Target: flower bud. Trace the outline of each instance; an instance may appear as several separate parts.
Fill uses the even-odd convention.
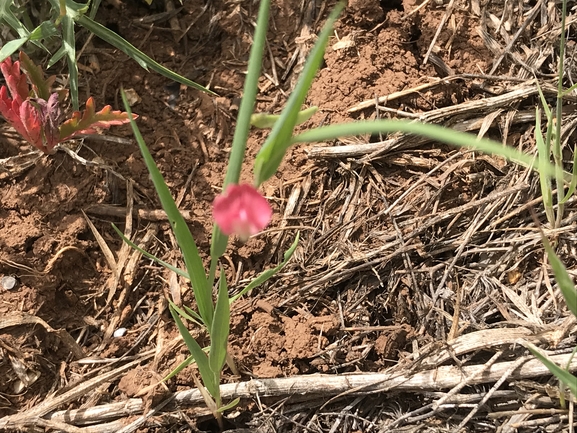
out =
[[[268,224],[272,216],[272,210],[266,199],[252,186],[248,184],[229,184],[224,193],[216,197],[213,203],[213,216],[218,226],[225,235],[237,234],[245,242],[249,237],[263,230]]]

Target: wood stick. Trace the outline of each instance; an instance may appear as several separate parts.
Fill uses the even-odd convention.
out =
[[[443,366],[406,375],[401,372],[374,373],[370,374],[316,375],[299,376],[271,379],[255,379],[244,382],[220,385],[223,401],[230,401],[238,397],[245,399],[260,398],[284,398],[292,396],[316,398],[336,396],[343,393],[352,394],[368,394],[380,392],[431,392],[455,387],[466,377],[471,377],[470,385],[496,382],[519,360],[497,363],[488,368],[484,365],[462,366]],[[113,419],[141,414],[143,410],[142,399],[134,398],[123,402],[113,403],[80,410],[69,410],[53,412],[47,416],[48,420],[81,425],[109,421]],[[548,369],[538,360],[529,355],[523,364],[509,375],[509,379],[519,380],[551,375]],[[174,396],[174,401],[178,407],[204,406],[203,395],[196,389],[178,392]],[[555,364],[565,366],[571,357],[571,353],[549,357]],[[577,371],[577,358],[573,358],[569,367],[569,371]],[[109,431],[102,426],[101,433]],[[484,369],[484,374],[477,374]]]

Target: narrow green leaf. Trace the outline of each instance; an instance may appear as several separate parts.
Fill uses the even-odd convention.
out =
[[[183,305],[183,308],[186,312],[191,318],[190,320],[192,320],[196,321],[200,324],[202,323],[202,319],[198,313],[197,313],[189,307],[185,305]]]
[[[220,378],[220,373],[225,362],[230,328],[230,308],[226,278],[224,271],[221,270],[220,281],[214,318],[210,332],[211,342],[211,349],[209,355],[209,361],[210,367],[214,374]]]
[[[177,374],[189,365],[196,362],[192,355],[190,355],[165,377],[161,380],[166,381],[177,375]],[[211,348],[207,347],[202,349],[205,353]]]
[[[76,59],[75,40],[74,21],[70,16],[66,15],[62,17],[61,24],[62,28],[63,46],[67,61],[69,78],[70,94],[72,106],[75,111],[79,110],[79,102],[78,69]]]
[[[50,68],[63,58],[66,53],[66,49],[63,45],[62,47],[58,49],[56,53],[49,59],[47,66],[47,68]]]
[[[562,382],[567,386],[572,394],[577,397],[577,377],[573,376],[570,372],[560,367],[553,362],[546,356],[542,354],[537,347],[532,344],[528,343],[524,343],[527,348],[532,352],[534,356],[538,358],[547,368],[554,375]]]
[[[217,409],[220,404],[220,395],[213,398],[207,390],[202,384],[196,375],[193,372],[192,377],[195,385],[202,396],[208,409],[212,412],[215,417],[217,416]],[[215,390],[220,391],[219,386]]]
[[[67,8],[67,14],[71,16],[75,20],[80,16],[84,15],[89,9],[90,2],[82,3],[76,2],[72,0],[65,0],[66,10]]]
[[[177,312],[175,311],[173,303],[169,301],[170,305],[169,308],[172,316],[176,323],[180,333],[188,349],[195,360],[202,378],[205,386],[210,394],[214,397],[218,396],[220,391],[218,383],[215,383],[214,376],[210,368],[207,356],[197,342],[192,336],[184,325]]]
[[[297,233],[297,235],[293,243],[289,249],[285,252],[284,257],[282,262],[274,268],[263,271],[260,275],[253,280],[239,293],[230,298],[230,303],[235,301],[249,291],[257,287],[265,282],[273,276],[283,268],[292,256],[298,245],[300,234]]]
[[[13,1],[7,0],[0,0],[0,21],[5,23],[11,28],[18,33],[21,38],[27,39],[30,33],[26,27],[22,24],[18,18],[13,12],[11,8]]]
[[[122,51],[137,62],[140,66],[146,70],[149,68],[172,80],[208,93],[212,95],[216,95],[215,93],[196,83],[174,72],[158,63],[138,49],[119,35],[86,16],[82,15],[77,18],[78,23],[105,41]]]
[[[15,2],[8,0],[0,0],[0,23],[6,24],[13,30],[17,32],[19,37],[21,37],[17,39],[25,39],[25,41],[30,37],[30,33],[28,29],[19,19],[15,14],[12,9],[13,3]],[[47,48],[37,40],[31,40],[31,43],[36,46],[48,53],[49,52]],[[7,56],[0,59],[0,61],[4,60]],[[6,48],[4,52],[10,51]],[[8,55],[12,54],[14,51]]]
[[[239,180],[242,165],[246,148],[246,144],[250,130],[250,124],[251,116],[254,110],[259,81],[269,19],[270,0],[262,0],[260,4],[256,27],[250,54],[247,73],[244,85],[243,96],[240,104],[238,117],[232,144],[231,153],[223,187],[225,187],[229,184],[237,184]]]
[[[275,124],[267,139],[257,155],[254,166],[255,180],[255,185],[259,186],[276,172],[288,148],[294,143],[291,139],[297,120],[299,112],[318,70],[322,63],[326,46],[334,24],[345,5],[345,1],[340,1],[334,8],[326,22],[307,60],[296,85],[291,94],[279,119]]]
[[[189,320],[202,327],[203,326],[202,319],[195,313],[190,309],[186,307],[184,307],[186,311],[183,310],[175,304],[170,300],[171,303],[178,314],[188,320]]]
[[[0,50],[0,62],[4,61],[7,58],[17,51],[23,45],[27,42],[28,38],[24,37],[22,38],[15,39],[4,44]]]
[[[43,22],[32,31],[29,36],[29,39],[33,41],[36,40],[46,39],[59,34],[59,32],[52,22],[48,21]]]
[[[565,300],[568,308],[576,318],[577,316],[577,291],[573,282],[565,267],[559,258],[555,253],[547,238],[543,237],[543,241],[547,255],[557,282]]]
[[[497,155],[526,167],[542,170],[550,176],[554,176],[557,169],[550,162],[535,164],[534,157],[492,140],[486,139],[479,139],[473,135],[448,129],[438,125],[402,120],[381,120],[377,121],[362,121],[326,126],[306,131],[293,137],[292,142],[296,143],[321,142],[346,137],[368,134],[401,132],[426,137],[431,140],[461,147],[468,147],[485,153]],[[566,172],[565,176],[569,184],[572,175]]]
[[[181,371],[189,365],[195,361],[194,356],[190,355],[167,375],[162,380],[165,382],[173,377],[174,377]]]
[[[545,112],[546,116],[547,119],[550,120],[552,116],[552,113],[545,96],[537,80],[536,83],[539,94],[542,107]]]
[[[151,254],[144,250],[127,238],[124,235],[113,223],[112,226],[113,228],[122,239],[126,243],[131,247],[139,252],[146,257],[156,262],[166,268],[170,270],[187,279],[190,279],[188,273],[166,262]]]
[[[276,122],[280,117],[280,115],[274,115],[267,113],[256,113],[251,115],[251,125],[261,129],[265,129],[272,128]],[[296,125],[299,125],[309,120],[318,110],[318,106],[314,106],[303,110],[298,113]]]
[[[93,19],[93,21],[95,17],[101,2],[101,0],[92,0],[92,2],[89,15],[90,19]]]
[[[541,193],[542,195],[544,208],[546,213],[549,224],[554,228],[555,220],[553,205],[551,183],[551,177],[543,171],[539,171]],[[535,136],[538,152],[539,164],[542,165],[550,162],[549,154],[550,154],[549,150],[543,138],[541,126],[541,112],[538,106],[536,109]]]
[[[240,398],[238,397],[231,402],[218,408],[217,411],[220,413],[222,413],[233,408],[237,406],[240,401]]]
[[[573,359],[577,354],[577,346],[575,346],[573,350],[565,368],[568,370],[573,360]]]
[[[564,90],[562,94],[563,98],[564,97],[570,94],[575,90],[577,89],[577,83],[575,84],[574,84],[570,87],[569,88]]]
[[[577,146],[575,146],[573,151],[574,151],[573,163],[572,168],[572,176],[571,181],[566,194],[561,203],[564,204],[572,197],[576,189],[577,185]]]
[[[133,131],[156,190],[159,196],[162,205],[167,215],[173,231],[183,255],[187,270],[191,278],[191,282],[193,290],[203,322],[210,328],[213,318],[213,311],[212,291],[208,284],[202,261],[198,249],[185,220],[180,213],[160,172],[154,161],[134,120],[132,117],[132,113],[123,90],[121,90],[121,94],[125,109],[128,113]]]

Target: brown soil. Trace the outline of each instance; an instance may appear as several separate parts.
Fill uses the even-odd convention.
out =
[[[166,307],[166,296],[182,296],[183,304],[195,306],[187,283],[143,257],[117,279],[86,219],[90,220],[120,263],[123,243],[110,224],[127,231],[124,207],[130,199],[143,212],[133,219],[132,236],[138,244],[149,230],[150,235],[145,248],[168,262],[184,266],[168,224],[145,213],[161,207],[129,127],[114,127],[105,134],[129,140],[124,144],[87,138],[77,152],[93,164],[83,164],[61,150],[16,173],[0,173],[0,276],[15,276],[17,283],[13,290],[0,289],[0,320],[12,318],[0,331],[0,418],[37,405],[50,394],[76,383],[101,365],[77,362],[74,344],[62,337],[63,329],[75,340],[86,358],[94,360],[132,356],[157,347],[156,355],[136,370],[76,402],[72,407],[97,405],[136,396],[189,356],[184,345],[171,343],[179,335]],[[348,246],[330,237],[330,229],[354,218],[335,202],[336,187],[346,178],[351,192],[355,189],[350,161],[308,159],[309,145],[292,148],[278,173],[263,188],[277,215],[271,225],[322,227],[324,238],[303,228],[301,245],[286,272],[233,305],[230,347],[243,379],[277,377],[307,374],[381,371],[402,359],[416,341],[421,346],[440,338],[432,324],[423,320],[416,281],[429,291],[426,272],[412,280],[406,274],[382,281],[384,262],[337,278],[315,282],[331,265],[331,260],[355,260],[353,244],[365,242],[366,249],[379,247],[379,226],[359,225],[347,235]],[[122,54],[98,40],[82,56],[81,97],[95,96],[98,106],[109,104],[119,110],[119,88],[132,89],[142,98],[132,109],[139,114],[138,126],[181,209],[190,211],[190,229],[205,259],[210,246],[211,204],[223,181],[253,30],[249,20],[256,16],[255,2],[216,0],[203,10],[202,2],[186,1],[177,16],[183,29],[200,17],[178,44],[166,24],[140,25],[131,21],[155,12],[137,1],[103,2],[98,18],[162,64],[216,91],[218,98],[175,85],[158,75],[146,72]],[[351,114],[346,111],[360,102],[417,86],[447,74],[445,69],[423,60],[446,10],[431,4],[409,16],[419,3],[413,0],[395,1],[353,0],[339,21],[307,103],[321,108],[305,127],[377,117],[373,108]],[[289,74],[287,67],[297,44],[308,48],[312,37],[304,31],[300,0],[274,1],[264,71],[270,78],[261,78],[257,111],[279,112],[300,69],[299,58]],[[459,4],[437,41],[436,57],[455,74],[476,74],[490,70],[494,57],[478,34],[475,14]],[[233,240],[223,261],[234,292],[262,270],[276,265],[298,231],[290,227],[283,235],[272,230],[243,244]],[[487,96],[465,81],[457,81],[394,100],[386,106],[415,114]],[[480,160],[455,169],[460,179],[441,188],[456,207],[493,190],[485,183],[464,182],[478,174],[502,175],[489,163]],[[385,180],[389,204],[410,186],[415,173],[424,173],[428,168],[376,162],[373,167]],[[0,159],[31,151],[4,124],[0,138]],[[281,219],[294,185],[308,181],[308,197],[291,220]],[[266,135],[254,129],[249,139],[243,180],[251,180],[251,163]],[[420,235],[421,250],[410,257],[418,264],[429,242],[451,233],[451,225]],[[443,147],[424,146],[418,155],[435,165],[454,153]],[[166,384],[171,392],[194,387],[190,366]],[[332,3],[314,13],[310,34],[318,31]],[[413,195],[398,213],[427,214],[427,208],[416,209]],[[344,327],[384,326],[381,331],[358,332]],[[384,202],[372,203],[371,216],[389,206]],[[112,338],[108,333],[126,327],[126,336]],[[422,260],[432,276],[437,262]],[[227,368],[223,381],[239,381]],[[98,68],[88,60],[88,53],[97,56]],[[506,62],[496,73],[506,72],[511,64]],[[30,319],[41,318],[50,328]],[[348,40],[345,49],[334,44]],[[241,410],[257,410],[250,403]],[[456,290],[456,279],[446,284]],[[532,264],[541,259],[531,254]]]

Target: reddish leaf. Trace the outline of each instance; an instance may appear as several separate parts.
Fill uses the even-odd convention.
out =
[[[20,105],[21,105],[18,101],[12,100],[8,94],[8,90],[5,85],[0,88],[0,114],[15,128],[18,133],[24,137],[28,135],[25,127],[20,116]]]
[[[0,69],[5,79],[12,98],[16,99],[20,99],[20,102],[26,99],[29,95],[29,88],[26,76],[20,73],[20,62],[17,61],[13,63],[11,59],[8,56],[0,65]]]
[[[43,143],[42,126],[42,120],[36,107],[28,100],[25,100],[20,107],[20,117],[26,130],[26,135],[22,136],[33,145],[44,152],[51,150],[46,148]]]
[[[46,149],[45,151],[51,151],[59,142],[60,135],[59,130],[60,117],[61,113],[58,103],[59,99],[58,93],[53,93],[46,102],[43,98],[35,98],[33,101],[38,110],[38,112],[42,126],[43,136],[43,142]]]
[[[95,111],[93,98],[88,99],[84,113],[74,112],[71,118],[60,126],[60,117],[59,100],[66,92],[50,93],[50,87],[54,81],[53,77],[46,79],[41,67],[35,65],[26,54],[20,52],[20,61],[13,62],[9,57],[0,64],[0,69],[6,80],[6,86],[0,87],[0,112],[22,137],[39,149],[46,153],[50,153],[57,144],[80,133],[93,133],[98,128],[107,128],[113,125],[119,125],[129,122],[128,113],[115,111],[108,105],[98,112]],[[30,87],[28,83],[28,78],[31,82],[36,98],[31,97]],[[134,119],[138,116],[133,114]]]
[[[60,141],[63,141],[81,133],[86,134],[90,134],[95,132],[97,128],[107,128],[114,125],[121,125],[129,122],[128,113],[114,110],[108,105],[98,112],[95,112],[94,101],[91,96],[86,103],[86,108],[82,114],[78,111],[74,112],[71,118],[63,123],[60,127]],[[133,120],[139,116],[133,114]]]

